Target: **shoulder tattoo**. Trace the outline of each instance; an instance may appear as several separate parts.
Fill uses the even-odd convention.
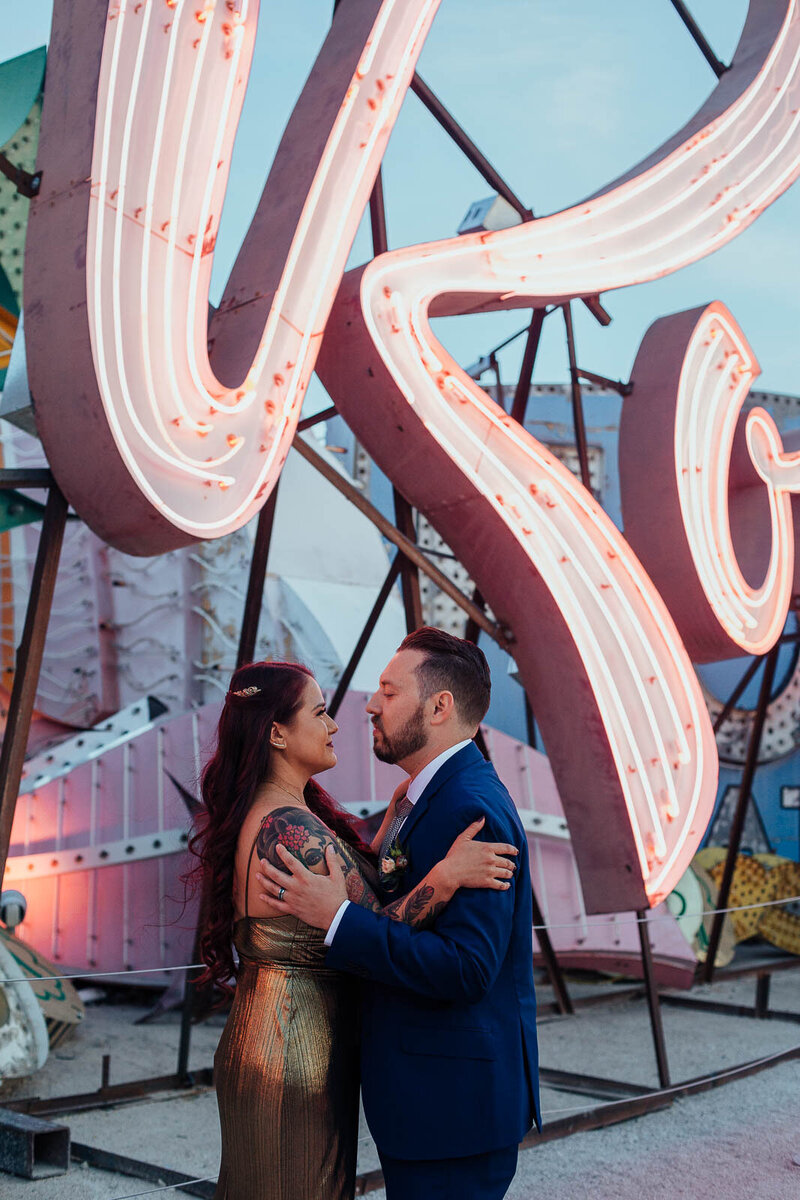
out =
[[[256,852],[260,859],[265,859],[278,869],[283,869],[283,864],[276,852],[277,845],[282,844],[310,870],[318,869],[324,859],[326,847],[333,844],[345,869],[351,869],[354,865],[347,854],[343,852],[328,828],[309,810],[293,806],[286,806],[272,811],[263,820],[257,837]]]

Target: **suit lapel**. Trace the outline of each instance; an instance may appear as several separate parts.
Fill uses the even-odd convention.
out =
[[[406,845],[416,826],[428,808],[432,798],[455,774],[464,769],[484,762],[483,756],[473,741],[450,757],[436,772],[423,791],[401,829],[399,836],[401,843]]]

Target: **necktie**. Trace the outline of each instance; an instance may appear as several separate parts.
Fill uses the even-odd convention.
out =
[[[388,855],[389,848],[393,843],[403,823],[413,808],[413,802],[409,800],[407,796],[403,796],[399,801],[396,807],[394,816],[382,842],[380,852],[380,862]]]

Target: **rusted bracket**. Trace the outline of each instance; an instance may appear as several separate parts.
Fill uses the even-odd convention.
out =
[[[42,176],[41,172],[30,173],[12,163],[4,154],[0,151],[0,172],[8,178],[15,186],[18,193],[29,199],[34,198],[40,191]]]

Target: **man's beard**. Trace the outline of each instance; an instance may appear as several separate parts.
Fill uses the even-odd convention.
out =
[[[382,740],[373,742],[373,751],[378,760],[391,764],[400,762],[424,748],[428,739],[428,732],[424,719],[424,709],[421,704],[416,711],[390,739],[383,729],[379,729]]]

